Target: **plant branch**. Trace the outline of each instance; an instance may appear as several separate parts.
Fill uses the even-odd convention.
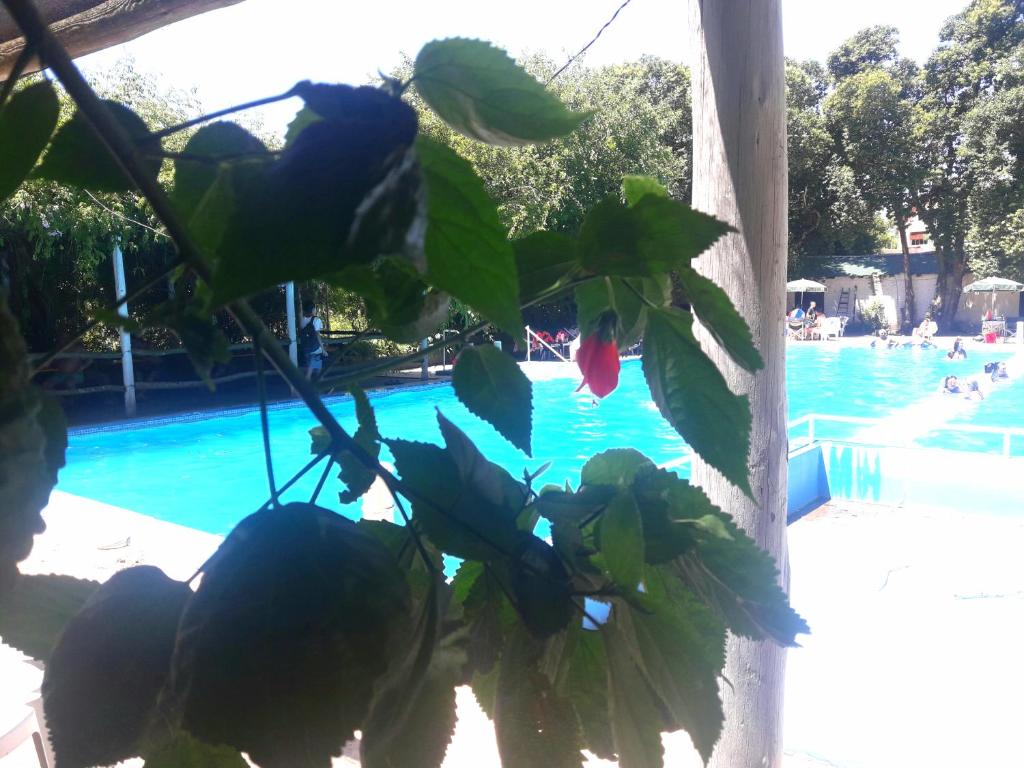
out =
[[[210,121],[229,114],[261,106],[290,98],[296,95],[296,89],[294,87],[285,92],[274,96],[266,97],[230,107],[200,116],[176,125],[163,129],[152,134],[148,138],[157,140],[202,123]],[[5,2],[19,2],[22,0],[5,0]]]
[[[264,364],[264,360],[260,346],[257,341],[254,349],[257,378],[257,384],[259,399],[261,428],[267,476],[271,498],[272,505],[277,506],[279,495],[276,486],[274,475],[270,437]]]
[[[0,110],[5,105],[7,100],[10,96],[16,83],[23,73],[35,53],[35,47],[29,43],[24,47],[15,61],[9,76],[0,89]]]

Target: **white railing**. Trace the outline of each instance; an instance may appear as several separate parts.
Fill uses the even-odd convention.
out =
[[[806,424],[807,428],[806,442],[797,447],[814,444],[817,432],[815,428],[817,422],[826,422],[852,424],[866,426],[876,426],[884,421],[884,419],[820,414],[809,414],[792,421],[787,425],[789,431]],[[954,432],[976,434],[998,435],[1002,437],[1002,448],[1001,453],[1005,458],[1010,456],[1012,437],[1024,438],[1024,429],[1008,427],[990,427],[962,424],[947,424],[934,427],[935,432]],[[836,442],[870,444],[878,444],[877,441],[860,441],[853,437],[831,438]]]
[[[570,362],[570,360],[564,356],[542,338],[535,333],[529,326],[525,326],[526,338],[527,342],[526,347],[526,357],[527,361],[531,361],[531,348],[530,339],[534,339],[550,351],[563,362]]]

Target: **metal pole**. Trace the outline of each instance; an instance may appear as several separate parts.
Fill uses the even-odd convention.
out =
[[[529,326],[525,326],[526,353],[526,358],[527,362],[531,362],[531,330]]]
[[[285,283],[286,301],[287,324],[289,347],[289,356],[293,364],[298,366],[297,345],[296,311],[295,302],[295,287],[294,282]]]
[[[421,379],[425,380],[429,379],[429,361],[428,356],[423,356],[421,363]],[[429,339],[422,339],[418,347],[421,351],[426,349],[429,345]]]
[[[136,398],[134,376],[133,359],[131,349],[131,335],[123,325],[120,329],[120,341],[122,357],[122,369],[125,394],[125,408],[127,416],[133,416],[136,411]],[[114,272],[116,298],[120,302],[127,294],[122,252],[118,244],[115,244],[112,256]],[[118,314],[126,319],[129,315],[127,301],[118,306]]]

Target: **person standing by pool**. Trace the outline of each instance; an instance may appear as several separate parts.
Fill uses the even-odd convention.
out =
[[[312,303],[304,303],[303,308],[303,314],[298,335],[298,343],[300,355],[306,370],[307,379],[318,378],[322,370],[324,353],[320,333],[323,329],[323,322],[315,313],[315,309]]]

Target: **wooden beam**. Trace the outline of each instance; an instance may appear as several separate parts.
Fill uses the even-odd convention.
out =
[[[167,25],[208,11],[238,3],[242,0],[49,0],[36,3],[41,14],[51,26],[51,29],[73,58],[78,57],[126,42]],[[25,43],[8,12],[0,6],[0,81],[7,78]],[[31,72],[40,69],[38,61],[34,59],[27,71]]]

